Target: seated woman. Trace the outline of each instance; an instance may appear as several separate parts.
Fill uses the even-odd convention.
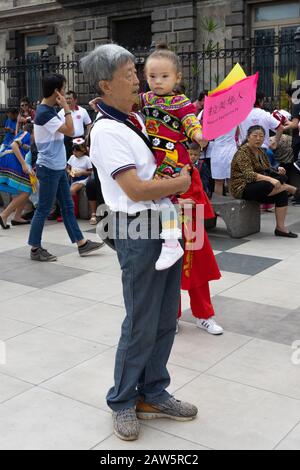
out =
[[[265,130],[260,126],[252,126],[248,131],[247,138],[247,142],[238,150],[233,159],[232,163],[231,186],[230,184],[231,194],[237,199],[241,199],[258,202],[262,204],[275,204],[276,224],[275,235],[279,237],[298,238],[298,235],[291,232],[286,228],[285,223],[288,206],[288,199],[290,195],[300,196],[300,190],[285,183],[286,170],[280,166],[277,171],[271,168],[268,158],[265,153],[261,148],[265,138]]]
[[[7,207],[1,212],[0,219],[0,225],[5,231],[11,227],[7,223],[8,217],[15,212],[14,218],[12,221],[12,225],[25,225],[31,222],[22,218],[22,212],[32,192],[32,187],[30,179],[30,175],[34,175],[32,171],[25,162],[25,157],[30,148],[31,142],[31,136],[33,133],[33,124],[26,124],[23,131],[18,134],[9,148],[0,154],[0,184],[9,186],[8,188],[13,189],[17,195]]]

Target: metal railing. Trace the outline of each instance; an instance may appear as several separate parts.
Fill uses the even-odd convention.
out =
[[[227,43],[224,48],[218,44],[205,46],[199,51],[193,51],[192,46],[187,50],[176,49],[183,64],[184,82],[187,95],[194,99],[201,90],[210,90],[215,88],[224,78],[238,61],[248,74],[260,72],[259,88],[267,95],[271,107],[283,106],[285,102],[284,90],[288,84],[296,80],[296,47],[293,35],[275,37],[260,37],[259,39],[244,41],[243,47],[234,48]],[[42,78],[46,73],[55,72],[65,74],[68,88],[78,92],[82,105],[87,105],[89,100],[94,94],[87,84],[80,70],[80,64],[75,55],[50,58],[46,52],[42,57],[31,61],[20,58],[0,63],[0,107],[17,106],[22,96],[28,96],[32,102],[39,101],[42,95],[41,84]],[[143,68],[150,51],[146,49],[132,50],[135,55],[139,75],[141,82],[145,82]]]

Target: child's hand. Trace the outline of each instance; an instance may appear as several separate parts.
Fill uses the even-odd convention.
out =
[[[206,148],[209,142],[208,141],[203,139],[202,132],[198,131],[200,132],[195,133],[193,137],[193,139],[200,147],[202,152],[205,148]]]

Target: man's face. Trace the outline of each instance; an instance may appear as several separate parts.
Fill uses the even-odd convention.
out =
[[[119,67],[116,71],[111,81],[106,81],[100,82],[100,86],[104,93],[104,98],[106,97],[113,100],[117,109],[123,110],[128,109],[128,113],[136,101],[139,91],[139,78],[138,80],[135,64],[130,60],[125,64]]]
[[[74,109],[75,108],[77,104],[77,100],[75,99],[74,98],[72,94],[68,94],[67,93],[66,98],[67,103],[71,109]]]

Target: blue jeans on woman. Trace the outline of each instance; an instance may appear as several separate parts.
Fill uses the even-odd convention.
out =
[[[46,220],[50,213],[56,198],[60,206],[64,224],[72,243],[75,243],[84,239],[83,235],[77,222],[74,212],[74,206],[70,191],[70,187],[66,171],[62,170],[56,171],[40,165],[37,165],[37,175],[39,182],[39,202],[32,221],[28,244],[35,248],[41,247],[42,234]]]
[[[131,232],[136,222],[135,217],[130,217],[126,220],[120,220],[120,214],[116,215],[117,222],[115,244],[122,272],[123,292],[126,310],[126,317],[123,323],[121,336],[116,356],[114,379],[115,383],[108,393],[107,398],[107,403],[110,408],[115,411],[135,406],[139,398],[150,404],[161,403],[166,401],[171,397],[166,390],[170,383],[170,377],[167,369],[167,365],[172,348],[176,331],[176,324],[179,308],[182,260],[168,270],[160,271],[155,271],[155,264],[161,252],[163,242],[159,237],[159,222],[157,226],[156,239],[151,238],[151,223],[155,217],[159,217],[158,213],[146,211],[139,216],[140,223],[138,232],[149,236],[142,238],[134,239]]]

